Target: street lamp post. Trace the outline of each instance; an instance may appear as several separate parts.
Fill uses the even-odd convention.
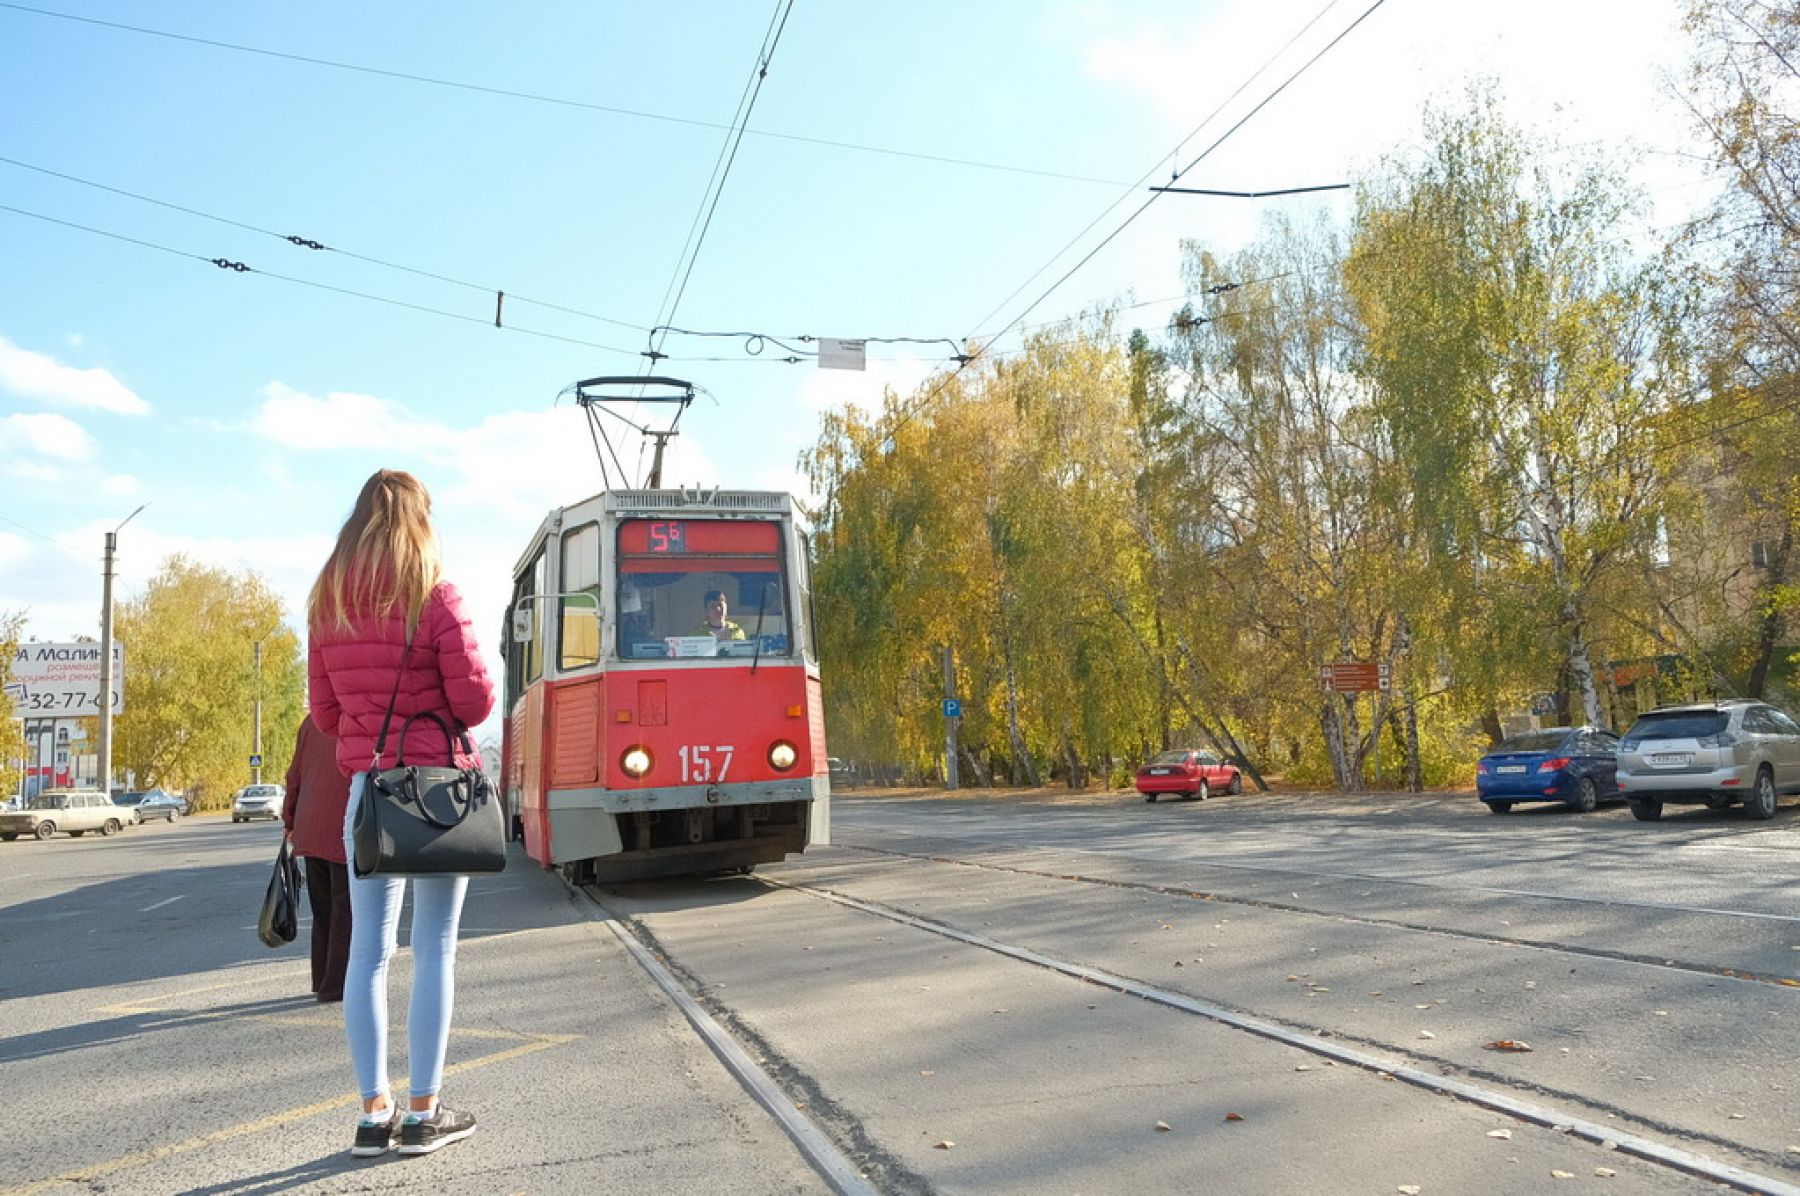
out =
[[[105,536],[103,575],[103,598],[101,618],[101,669],[99,703],[98,764],[98,787],[110,796],[111,791],[113,680],[113,603],[112,592],[114,556],[118,532],[149,504],[142,504]]]
[[[256,672],[256,685],[253,709],[252,782],[259,785],[262,783],[262,665],[263,645],[261,640],[256,640],[253,646],[253,656]]]

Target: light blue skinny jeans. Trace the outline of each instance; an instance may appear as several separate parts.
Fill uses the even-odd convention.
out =
[[[410,1095],[416,1098],[434,1097],[441,1084],[453,1009],[455,957],[461,911],[467,888],[467,876],[410,877],[414,885],[410,941],[415,965],[407,1025]],[[371,1099],[388,1093],[387,965],[397,949],[397,932],[407,877],[357,877],[351,867],[352,934],[342,1002],[350,1050],[362,1098]],[[346,859],[355,860],[351,828],[366,786],[366,773],[358,772],[351,779],[344,829]]]

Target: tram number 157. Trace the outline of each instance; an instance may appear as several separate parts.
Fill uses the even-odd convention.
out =
[[[730,745],[707,746],[706,745],[683,746],[679,749],[680,773],[684,783],[702,784],[724,783],[735,748]]]

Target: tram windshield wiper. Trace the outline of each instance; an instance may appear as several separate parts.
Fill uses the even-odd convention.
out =
[[[763,628],[763,621],[768,593],[774,582],[765,580],[760,592],[756,626],[757,632],[757,642],[751,672],[753,676],[759,666],[761,649],[764,641]]]

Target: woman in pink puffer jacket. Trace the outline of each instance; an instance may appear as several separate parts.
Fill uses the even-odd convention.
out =
[[[395,764],[399,728],[411,714],[435,713],[454,729],[470,728],[489,717],[495,694],[456,589],[440,578],[440,558],[426,490],[411,474],[381,469],[366,482],[309,597],[309,704],[312,721],[338,740],[336,761],[351,783],[344,827],[346,858],[353,858],[350,832],[369,770]],[[470,1135],[476,1126],[473,1116],[438,1101],[453,1002],[455,948],[467,877],[415,876],[411,938],[415,969],[409,1016],[410,1102],[404,1121],[388,1090],[386,975],[396,945],[405,878],[350,876],[352,938],[344,989],[345,1024],[363,1103],[352,1155],[383,1155],[397,1138],[401,1154],[425,1154]],[[408,763],[442,764],[455,748],[430,720],[419,720],[407,731]],[[377,759],[376,746],[391,698],[394,709],[385,749]],[[480,761],[456,751],[458,765],[480,767]]]

